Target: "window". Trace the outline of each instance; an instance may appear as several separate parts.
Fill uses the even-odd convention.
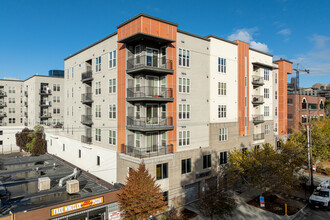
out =
[[[113,131],[109,130],[109,144],[116,145],[116,131]]]
[[[140,141],[141,137],[141,134],[139,133],[135,133],[135,146],[136,148],[140,148],[141,144],[141,139]]]
[[[275,84],[277,84],[277,73],[275,73]]]
[[[96,95],[101,94],[101,82],[96,82]]]
[[[9,93],[15,93],[15,87],[13,87],[9,86]]]
[[[53,102],[55,103],[57,103],[55,102],[60,103],[60,96],[53,96]]]
[[[226,105],[218,105],[218,118],[226,118]]]
[[[166,192],[163,192],[163,201],[168,202],[168,191],[164,191]]]
[[[96,111],[95,117],[98,118],[102,117],[101,116],[101,105],[96,105],[95,111]]]
[[[269,81],[269,69],[264,69],[264,79],[265,81]]]
[[[179,66],[188,67],[190,66],[190,50],[183,49],[179,48]]]
[[[227,164],[227,159],[228,159],[227,155],[227,151],[223,152],[220,152],[220,165]]]
[[[96,129],[95,136],[95,140],[97,141],[101,141],[101,129]]]
[[[275,123],[274,131],[277,132],[277,123]]]
[[[113,105],[109,105],[109,118],[111,119],[115,119],[116,117],[116,106],[114,103]]]
[[[81,150],[79,148],[78,153],[78,157],[81,158]]]
[[[53,91],[60,91],[60,84],[54,84],[53,87]]]
[[[9,99],[9,103],[11,103],[15,104],[15,98],[9,98],[8,101]]]
[[[264,98],[269,98],[270,97],[269,94],[269,88],[264,88]]]
[[[182,160],[182,174],[190,173],[191,171],[191,158],[187,159]]]
[[[275,116],[277,116],[277,107],[275,107]]]
[[[109,53],[109,68],[117,67],[116,66],[116,50],[113,51]]]
[[[165,163],[161,164],[157,164],[156,167],[156,172],[157,172],[156,174],[157,180],[165,179],[168,178],[168,163]]]
[[[0,130],[0,135],[3,135],[3,130]]]
[[[319,108],[322,109],[324,108],[323,99],[322,101],[321,99]]]
[[[56,114],[60,114],[60,108],[53,108],[53,113]]]
[[[179,104],[179,119],[189,119],[190,117],[190,105],[188,104]]]
[[[101,70],[101,56],[100,56],[96,58],[96,72],[102,71]]]
[[[136,119],[140,119],[141,113],[141,109],[140,105],[136,105],[135,107],[136,111],[135,109],[135,115]]]
[[[275,91],[275,98],[277,101],[277,91]]]
[[[270,134],[270,125],[265,125],[265,134],[268,135]]]
[[[190,131],[179,131],[179,146],[186,146],[190,145]]]
[[[74,67],[72,67],[72,78],[74,78]]]
[[[66,70],[67,75],[67,79],[69,79],[69,69]]]
[[[65,150],[65,144],[63,144],[62,149],[64,152]]]
[[[269,106],[264,106],[264,116],[269,116]]]
[[[9,113],[15,113],[15,108],[9,108]]]
[[[211,166],[211,154],[207,155],[203,155],[203,169],[210,168]]]
[[[226,95],[226,83],[220,82],[218,82],[218,95]]]
[[[100,156],[97,156],[97,166],[100,166]]]
[[[14,118],[9,118],[9,123],[12,124],[10,123],[14,124],[16,119]]]
[[[228,128],[220,128],[219,131],[219,141],[227,141],[228,139]]]
[[[218,72],[225,73],[226,73],[226,59],[224,58],[220,58],[219,56],[218,61]]]
[[[179,77],[179,92],[182,93],[189,93],[190,91],[190,79],[181,77]]]
[[[302,118],[302,123],[307,123],[307,116],[303,115]]]
[[[110,79],[109,82],[109,93],[116,93],[116,79]]]

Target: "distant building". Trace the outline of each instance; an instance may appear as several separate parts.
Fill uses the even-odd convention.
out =
[[[49,75],[48,73],[49,76],[60,77],[64,77],[64,70],[49,70]]]

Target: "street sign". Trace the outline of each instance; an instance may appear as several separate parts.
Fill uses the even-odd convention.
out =
[[[260,207],[265,207],[265,204],[264,197],[260,196]]]
[[[316,166],[315,163],[312,167],[313,171],[316,171]]]

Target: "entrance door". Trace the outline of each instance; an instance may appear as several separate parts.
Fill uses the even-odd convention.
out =
[[[153,97],[157,95],[158,97],[159,93],[159,77],[149,76],[145,77],[147,78],[147,96],[149,96]]]
[[[150,152],[157,152],[158,150],[158,133],[148,133],[146,134],[147,138],[147,146],[146,146],[148,154]]]
[[[198,182],[188,185],[185,186],[185,202],[187,203],[197,200],[199,197],[199,182]]]
[[[147,62],[146,64],[147,66],[158,67],[158,55],[159,51],[156,49],[149,49],[151,48],[147,49],[147,58],[146,62]]]
[[[146,120],[147,125],[159,124],[158,123],[158,105],[147,105],[147,112],[146,116],[147,115],[146,119],[147,121]]]

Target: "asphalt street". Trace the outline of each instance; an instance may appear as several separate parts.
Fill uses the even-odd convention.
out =
[[[296,220],[329,220],[330,218],[330,211],[320,210],[316,209],[312,209],[308,207],[306,207],[304,211],[304,215],[299,216],[301,217],[296,218]]]

